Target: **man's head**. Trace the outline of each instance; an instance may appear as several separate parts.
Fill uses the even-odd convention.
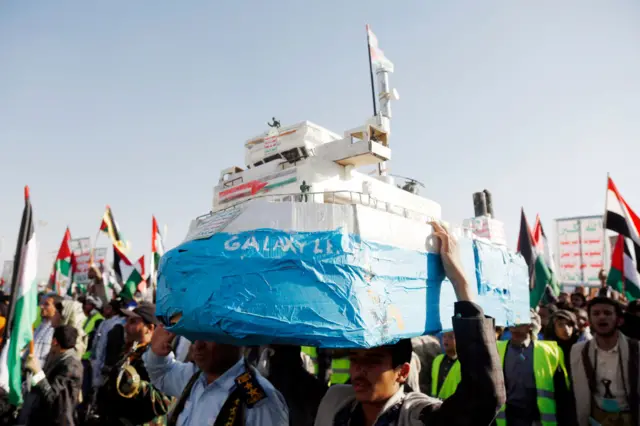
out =
[[[456,344],[455,335],[453,331],[448,332],[444,332],[442,336],[443,348],[446,354],[450,357],[457,357]]]
[[[350,350],[350,367],[351,383],[355,392],[357,401],[363,403],[383,404],[399,390],[400,386],[406,382],[409,374],[413,348],[410,339],[404,339],[395,344],[369,349]]]
[[[628,304],[626,310],[627,314],[632,315],[638,317],[640,317],[640,299],[636,299]]]
[[[84,312],[86,316],[90,316],[93,311],[95,310],[99,311],[102,307],[102,301],[98,298],[94,296],[90,295],[87,295],[83,304],[83,312]]]
[[[566,292],[560,292],[558,296],[558,303],[566,304],[570,303],[570,298],[568,293]]]
[[[104,306],[103,315],[107,318],[111,318],[115,316],[120,314],[121,308],[121,304],[119,300],[118,299],[114,299]]]
[[[599,281],[600,279],[601,285],[602,287],[606,287],[607,275],[607,274],[604,269],[601,269],[598,275]]]
[[[62,298],[56,294],[47,294],[42,297],[40,305],[41,315],[42,319],[51,320],[55,317],[57,312],[56,308],[56,304],[60,304],[62,302]]]
[[[92,264],[88,271],[88,278],[92,280],[96,279],[99,280],[103,277],[102,276],[101,267],[95,264]]]
[[[242,356],[242,352],[241,348],[236,346],[200,340],[196,340],[191,346],[192,352],[191,351],[192,358],[196,365],[205,373],[211,375],[221,375],[238,362]]]
[[[541,326],[540,323],[540,316],[532,309],[530,309],[530,321],[527,323],[518,324],[515,326],[509,328],[511,335],[511,342],[516,345],[520,345],[525,343],[530,339],[535,339],[540,331]]]
[[[586,306],[586,299],[583,293],[575,292],[571,294],[571,304],[572,304],[574,308],[582,308]]]
[[[554,314],[552,318],[553,326],[553,334],[561,341],[566,341],[571,339],[574,333],[574,330],[577,322],[575,316],[572,312],[564,310],[559,310]]]
[[[78,336],[78,332],[74,326],[68,325],[62,325],[55,328],[54,331],[51,346],[51,353],[58,354],[65,352],[70,349],[75,348]]]
[[[542,328],[543,327],[544,328],[548,326],[551,316],[558,310],[556,306],[552,304],[547,304],[549,305],[540,306],[538,312],[540,319]]]
[[[589,324],[587,311],[584,309],[576,309],[574,312],[576,316],[576,321],[577,321],[576,325],[579,332],[583,332],[588,326]]]
[[[143,303],[132,309],[126,309],[122,310],[122,313],[127,319],[125,326],[125,341],[129,344],[136,342],[143,344],[150,342],[154,329],[160,323],[155,316],[155,305],[150,303]]]
[[[605,337],[609,337],[614,335],[623,322],[623,314],[621,305],[612,299],[604,297],[595,297],[588,303],[587,308],[590,326],[595,335]]]

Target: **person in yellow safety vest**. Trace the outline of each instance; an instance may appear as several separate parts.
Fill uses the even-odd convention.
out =
[[[308,355],[313,363],[313,370],[314,370],[313,374],[318,375],[318,353],[317,348],[308,346],[302,346],[301,349],[302,353]]]
[[[531,321],[527,324],[520,324],[511,328],[511,340],[498,342],[498,353],[502,362],[507,396],[506,404],[501,407],[496,419],[496,426],[563,426],[575,424],[574,404],[563,354],[556,342],[536,340],[540,327],[540,319],[536,312],[531,310]]]
[[[100,299],[94,296],[88,295],[85,300],[83,306],[83,310],[87,318],[84,324],[83,329],[88,337],[87,351],[83,354],[82,359],[85,360],[89,360],[91,356],[91,349],[95,333],[94,332],[98,327],[104,318],[100,311],[102,304]]]
[[[457,356],[455,336],[453,331],[443,333],[442,338],[443,346],[445,353],[437,356],[433,361],[431,373],[431,396],[444,400],[448,398],[454,394],[461,380],[461,374],[460,363]]]
[[[330,385],[341,384],[345,384],[349,381],[350,377],[350,359],[347,357],[341,357],[337,358],[333,358],[331,364]]]

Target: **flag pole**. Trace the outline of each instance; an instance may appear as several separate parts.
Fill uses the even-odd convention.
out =
[[[24,190],[25,208],[22,218],[19,234],[17,240],[11,280],[11,287],[10,300],[7,308],[6,323],[2,343],[0,346],[0,350],[2,350],[10,337],[10,333],[13,327],[14,310],[17,299],[19,281],[22,258],[22,248],[26,246],[26,239],[29,237],[24,235],[29,222],[33,219],[30,216],[26,217],[28,203],[30,198],[29,187],[25,186]]]
[[[374,78],[372,60],[371,54],[370,33],[370,29],[368,24],[366,25],[367,35],[367,47],[369,64],[371,89],[373,106],[373,113],[374,117],[377,116],[377,112],[375,92]]]
[[[607,231],[607,219],[608,191],[610,178],[610,174],[611,173],[607,172],[607,181],[605,191],[605,207],[603,216],[603,220],[602,224],[603,228],[603,270],[606,271],[610,268],[608,268],[609,259],[607,247],[608,247],[607,234],[606,229]]]

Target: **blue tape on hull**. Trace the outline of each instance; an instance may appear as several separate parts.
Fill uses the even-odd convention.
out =
[[[189,338],[211,340],[241,345],[256,345],[270,343],[283,343],[330,347],[371,347],[439,330],[450,325],[450,317],[441,322],[441,314],[451,316],[455,297],[449,283],[441,290],[444,274],[439,256],[361,240],[358,236],[337,231],[291,233],[270,229],[260,229],[236,234],[218,233],[208,239],[188,242],[166,253],[160,265],[157,299],[158,314],[167,322],[175,314],[181,313],[181,319],[171,330]],[[474,243],[469,241],[467,246],[460,244],[468,276],[473,277],[476,271]],[[492,294],[485,302],[498,301]]]

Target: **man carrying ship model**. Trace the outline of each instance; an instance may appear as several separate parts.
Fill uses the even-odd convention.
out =
[[[473,425],[482,426],[491,424],[499,408],[505,401],[504,380],[497,352],[493,319],[484,317],[482,309],[471,301],[471,291],[461,265],[455,240],[448,231],[437,223],[433,223],[434,235],[440,239],[440,251],[446,275],[453,285],[457,299],[453,324],[456,337],[462,379],[454,395],[443,402],[418,392],[404,393],[404,386],[409,374],[412,348],[410,339],[402,340],[395,344],[371,349],[352,350],[350,354],[351,385],[337,385],[330,388],[320,406],[316,420],[315,426],[354,426]]]
[[[454,395],[444,402],[417,392],[404,393],[404,385],[409,374],[412,351],[411,340],[402,340],[395,344],[376,348],[350,351],[352,385],[338,385],[331,387],[319,406],[315,426],[336,426],[489,425],[505,400],[503,375],[496,348],[493,319],[484,317],[482,309],[471,301],[471,291],[460,264],[457,245],[446,229],[434,222],[434,234],[441,242],[440,249],[446,275],[453,284],[457,298],[453,323],[458,343],[458,354],[462,368],[462,380]],[[239,347],[196,340],[193,347],[194,364],[177,362],[171,352],[171,341],[175,336],[159,325],[155,330],[150,347],[143,358],[153,384],[165,394],[179,398],[169,421],[170,425],[182,426],[209,425],[270,425],[289,426],[289,419],[287,405],[280,393],[243,359]]]

